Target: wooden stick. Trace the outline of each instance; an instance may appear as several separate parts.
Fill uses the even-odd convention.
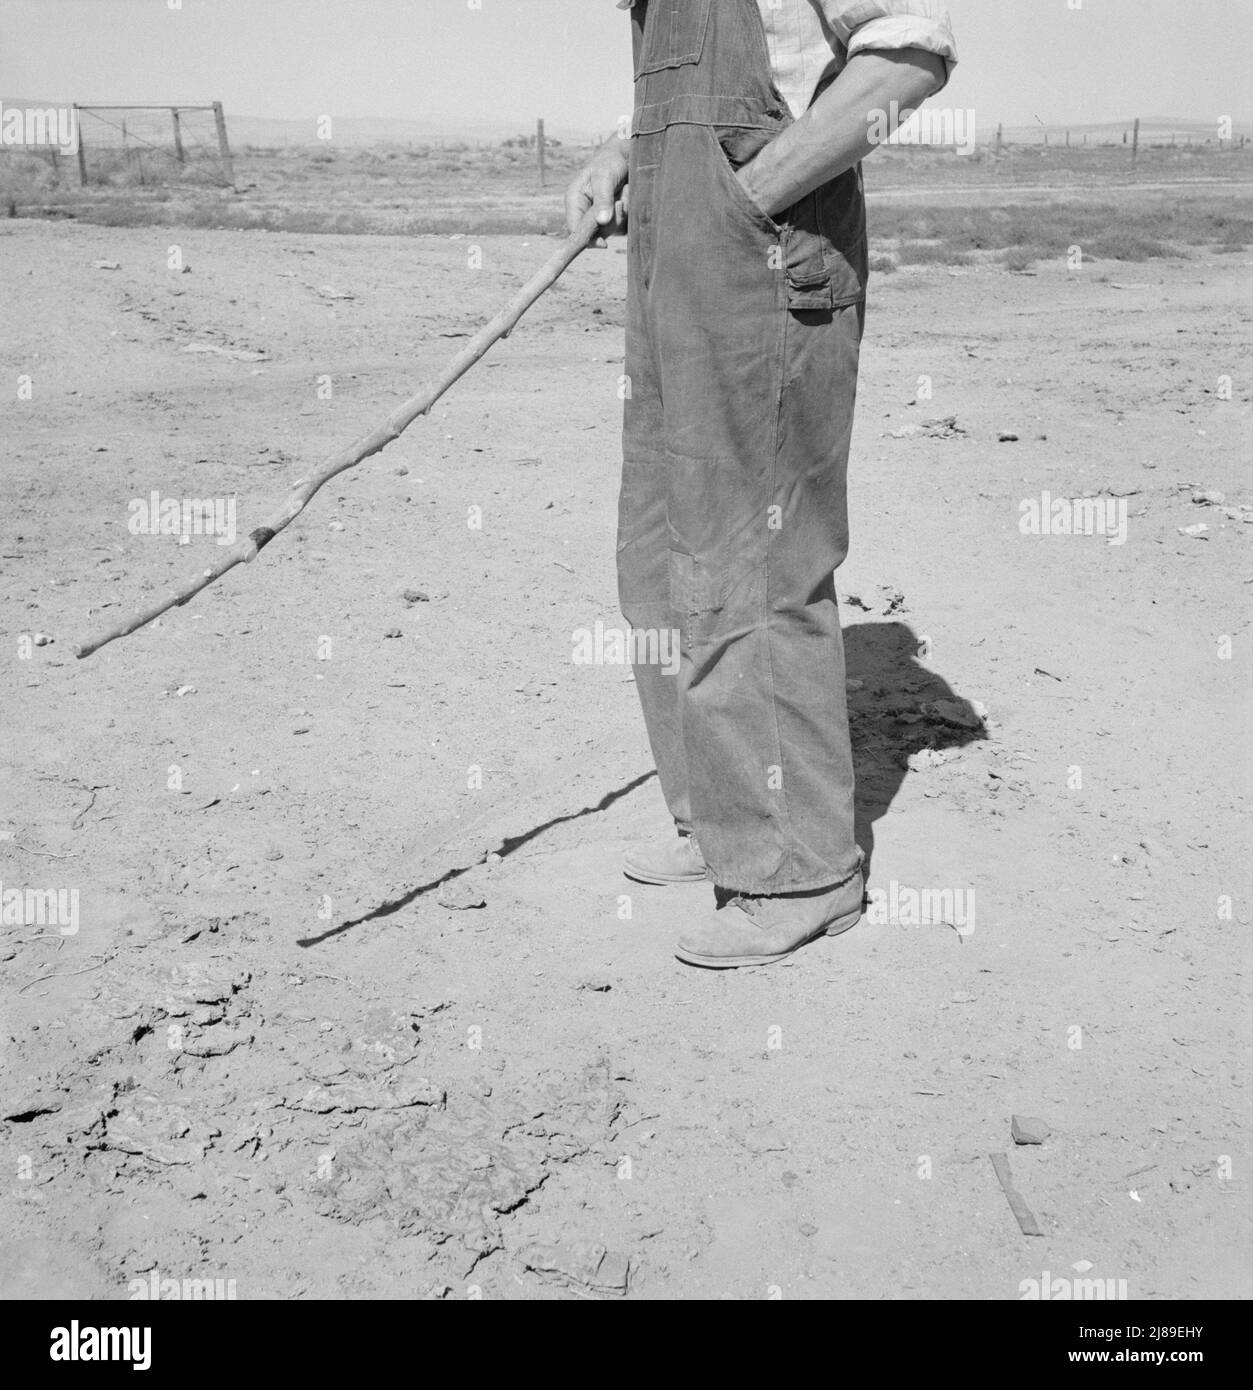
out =
[[[1014,1185],[1007,1156],[1002,1153],[990,1153],[989,1157],[999,1182],[1022,1232],[1025,1236],[1042,1236],[1046,1233],[1041,1229],[1034,1214]]]
[[[374,455],[398,438],[416,418],[427,413],[439,398],[499,340],[507,337],[528,308],[553,284],[580,253],[603,231],[590,210],[576,229],[545,264],[448,364],[438,379],[402,403],[379,426],[327,460],[307,478],[298,480],[282,507],[268,521],[221,555],[217,562],[169,596],[76,647],[76,657],[85,658],[113,640],[133,633],[171,608],[182,605],[240,563],[249,562],[302,511],[328,480]]]

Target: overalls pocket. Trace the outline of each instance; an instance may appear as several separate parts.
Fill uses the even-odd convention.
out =
[[[698,63],[703,52],[713,0],[648,0],[641,51],[636,64],[635,75],[636,80],[651,73]]]
[[[831,280],[834,306],[838,307],[859,301],[865,296],[868,274],[868,248],[864,194],[860,167],[854,167],[815,191],[816,227],[824,247],[824,254]]]
[[[767,214],[751,197],[738,178],[738,169],[749,160],[737,158],[737,132],[708,128],[712,147],[711,154],[719,169],[719,177],[729,199],[739,205],[756,227],[767,234],[772,241],[780,242],[785,234],[786,228]],[[760,132],[753,131],[751,135],[760,136]]]
[[[750,147],[756,145],[750,156],[754,157],[764,143],[761,131],[711,130],[713,153],[720,167],[720,177],[730,200],[738,204],[758,229],[779,246],[779,264],[787,276],[787,309],[797,311],[828,309],[833,306],[832,275],[824,253],[824,239],[819,222],[818,197],[812,192],[775,218],[770,217],[751,197],[738,177],[738,169],[749,162],[749,158],[738,158],[746,141]]]

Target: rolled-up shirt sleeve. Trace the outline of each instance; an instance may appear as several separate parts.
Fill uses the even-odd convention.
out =
[[[932,0],[821,0],[821,7],[830,28],[846,49],[849,57],[861,52],[918,48],[935,54],[945,61],[945,86],[957,61],[956,45],[950,19],[945,6]]]

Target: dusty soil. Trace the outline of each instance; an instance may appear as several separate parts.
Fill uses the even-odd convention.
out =
[[[645,889],[620,877],[623,849],[666,823],[626,670],[572,662],[572,634],[617,619],[612,571],[624,255],[588,252],[495,353],[384,455],[334,483],[262,557],[145,631],[76,662],[73,644],[165,591],[216,553],[216,537],[131,534],[133,499],[238,497],[240,530],[259,525],[304,468],[360,434],[438,367],[554,245],[540,237],[469,240],[123,229],[15,221],[3,225],[3,710],[2,886],[78,891],[77,928],[3,912],[2,1296],[128,1297],[132,1279],[223,1279],[242,1297],[1018,1298],[1042,1274],[1126,1280],[1131,1298],[1249,1296],[1249,1043],[1243,965],[1249,914],[1247,792],[1250,262],[1247,253],[1013,276],[996,267],[909,269],[874,280],[852,472],[853,552],[842,574],[862,825],[881,911],[772,969],[706,974],[673,959],[672,938],[708,890]],[[1022,533],[1020,504],[1041,496],[1126,500],[1126,538]],[[966,920],[916,924],[900,905],[916,890],[965,892]],[[987,1156],[1002,1151],[1044,1236],[1021,1234]],[[987,711],[972,729],[935,714],[946,696]],[[1016,1147],[1011,1115],[1045,1119],[1045,1144]],[[176,242],[191,273],[167,268]]]

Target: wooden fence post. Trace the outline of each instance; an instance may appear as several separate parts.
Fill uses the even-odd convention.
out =
[[[80,186],[85,187],[88,182],[82,129],[81,108],[75,103],[72,107],[75,113],[77,136],[77,159],[80,181]]]
[[[220,156],[222,160],[227,181],[232,191],[236,191],[232,156],[229,147],[222,103],[216,100],[213,104],[214,116],[218,140]]]
[[[541,188],[545,188],[546,176],[544,122],[542,118],[537,120],[537,129],[536,138],[539,184]]]

